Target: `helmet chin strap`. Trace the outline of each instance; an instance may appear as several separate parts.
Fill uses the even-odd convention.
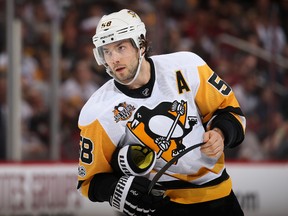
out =
[[[132,84],[137,78],[140,72],[141,65],[143,60],[144,55],[145,54],[141,55],[141,50],[139,53],[139,61],[138,65],[134,78],[129,82],[128,83],[124,83],[121,81],[115,76],[113,74],[111,71],[111,70],[108,66],[104,66],[106,67],[106,72],[111,76],[119,83],[123,85],[127,85],[125,86]]]

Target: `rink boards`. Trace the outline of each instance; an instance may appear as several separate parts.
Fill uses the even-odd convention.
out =
[[[118,215],[115,211],[111,209],[107,203],[93,203],[82,197],[76,190],[77,180],[77,164],[73,163],[42,163],[38,164],[34,163],[0,163],[0,216],[18,216],[23,215],[48,216],[76,216],[81,215],[90,216],[109,216]],[[241,163],[229,162],[226,169],[232,178],[234,190],[247,216],[282,216],[287,215],[288,209],[288,162],[284,163],[269,162],[257,163]]]

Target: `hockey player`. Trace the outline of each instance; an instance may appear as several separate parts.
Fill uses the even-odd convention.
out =
[[[197,54],[190,52],[179,52],[148,57],[148,50],[145,26],[137,14],[130,10],[124,9],[102,17],[98,24],[93,40],[95,46],[94,55],[99,65],[104,65],[108,74],[113,78],[96,91],[82,108],[79,118],[79,127],[81,131],[78,183],[78,190],[86,197],[93,202],[109,202],[112,207],[128,215],[144,215],[171,216],[176,215],[187,216],[199,212],[203,215],[240,216],[243,212],[232,189],[231,179],[226,171],[223,152],[224,148],[232,148],[240,144],[244,138],[245,128],[245,119],[233,92],[230,86],[221,79]],[[187,153],[172,164],[149,193],[148,188],[155,174],[168,162],[189,147],[202,142],[205,144]]]

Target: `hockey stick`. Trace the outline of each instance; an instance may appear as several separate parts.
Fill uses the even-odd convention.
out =
[[[172,164],[187,153],[200,146],[206,143],[202,142],[195,145],[189,147],[183,151],[178,154],[178,155],[174,157],[163,166],[161,170],[159,170],[157,174],[154,176],[149,185],[148,189],[148,193],[149,195],[152,189],[159,179]]]

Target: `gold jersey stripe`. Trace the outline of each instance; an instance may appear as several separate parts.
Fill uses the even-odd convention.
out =
[[[202,188],[182,189],[166,190],[166,195],[170,197],[171,201],[178,202],[176,203],[188,204],[199,203],[208,201],[221,198],[229,195],[230,191],[231,193],[232,185],[231,178],[230,178],[218,185]]]
[[[202,66],[198,66],[198,70],[200,82],[199,86],[200,85],[204,85],[204,87],[199,87],[195,98],[196,102],[203,117],[203,122],[206,123],[211,119],[214,112],[218,109],[224,108],[228,106],[239,107],[239,104],[233,92],[232,91],[227,95],[225,95],[221,94],[221,92],[217,90],[215,92],[215,87],[208,82],[209,79],[212,75],[214,73],[207,64],[206,64]]]

